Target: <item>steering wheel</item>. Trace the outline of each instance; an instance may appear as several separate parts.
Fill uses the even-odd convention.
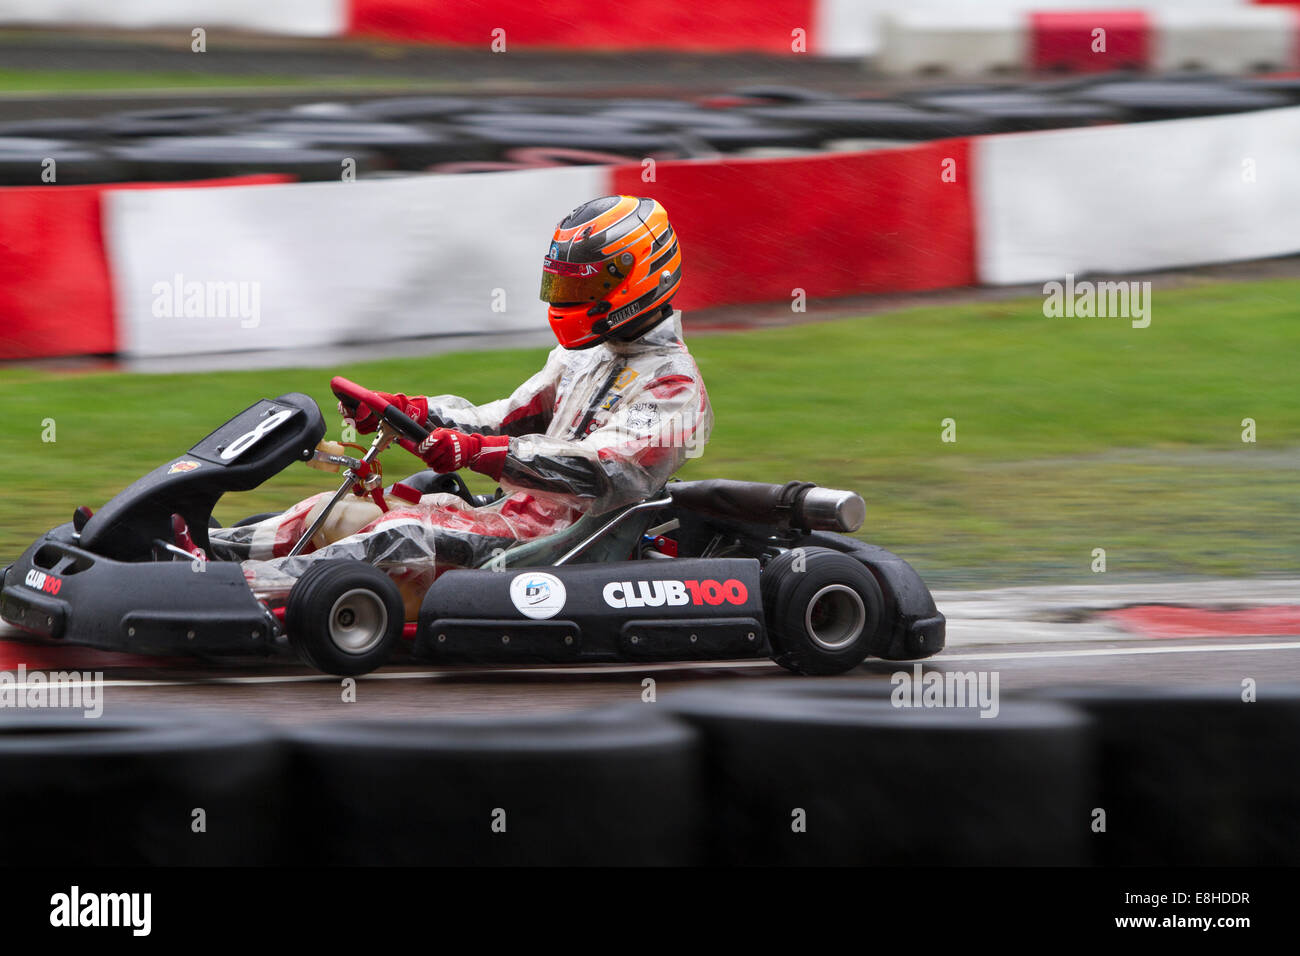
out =
[[[429,431],[416,422],[395,405],[388,403],[376,393],[340,376],[331,379],[330,387],[334,394],[347,406],[355,408],[358,404],[364,404],[378,415],[404,438],[417,445],[428,436]]]

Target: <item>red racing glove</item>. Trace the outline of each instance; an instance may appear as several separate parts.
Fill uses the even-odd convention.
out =
[[[383,409],[371,410],[364,402],[350,408],[341,399],[338,404],[338,410],[343,417],[353,419],[358,433],[369,434],[377,430],[381,421],[380,413]],[[393,394],[381,392],[375,392],[378,396],[395,405],[420,425],[424,425],[428,416],[428,403],[425,397],[410,398],[400,393]]]
[[[487,436],[476,433],[469,434],[445,428],[438,428],[431,432],[427,438],[418,445],[402,439],[401,444],[414,452],[434,470],[440,473],[447,473],[467,467],[496,480],[500,479],[509,448],[509,436]]]

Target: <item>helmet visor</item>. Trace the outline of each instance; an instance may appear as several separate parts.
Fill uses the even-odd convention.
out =
[[[593,302],[606,298],[622,279],[611,259],[601,262],[569,262],[546,257],[544,261],[540,293],[540,298],[551,304]]]

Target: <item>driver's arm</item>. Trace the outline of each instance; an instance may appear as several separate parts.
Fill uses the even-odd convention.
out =
[[[554,407],[557,388],[562,371],[557,349],[550,354],[544,367],[519,386],[509,397],[476,406],[459,396],[449,395],[430,396],[426,399],[428,406],[427,426],[431,429],[441,427],[472,433],[515,436],[544,431],[549,424]]]

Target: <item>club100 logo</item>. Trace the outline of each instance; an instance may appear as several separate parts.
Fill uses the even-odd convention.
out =
[[[719,605],[726,603],[741,605],[748,601],[748,590],[744,583],[734,578],[721,582],[714,580],[666,580],[623,582],[611,582],[605,585],[602,594],[607,605],[614,608],[628,608],[693,605]]]
[[[53,575],[45,573],[36,569],[30,569],[25,578],[25,585],[52,595],[57,595],[61,589],[62,583],[61,579]]]

